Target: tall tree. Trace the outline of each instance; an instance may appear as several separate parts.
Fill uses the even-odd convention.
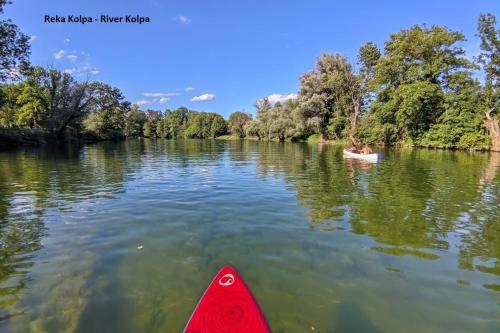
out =
[[[354,135],[361,114],[365,89],[363,77],[370,73],[362,74],[355,73],[353,66],[349,63],[346,57],[340,54],[332,54],[324,53],[317,61],[315,70],[305,74],[300,79],[301,84],[299,97],[301,102],[300,108],[304,113],[304,118],[319,118],[320,134],[339,139],[348,135],[355,144],[356,142]],[[378,49],[372,44],[367,44],[362,50],[361,61],[370,60],[371,53]]]
[[[29,41],[29,37],[21,32],[17,26],[9,19],[7,20],[0,20],[0,81],[4,81],[8,79],[15,79],[19,78],[19,75],[27,69],[29,65],[30,46]],[[0,0],[0,14],[3,14],[5,5],[12,2],[9,0]]]
[[[166,133],[166,137],[170,139],[175,139],[182,136],[187,120],[188,114],[188,109],[185,107],[181,107],[173,111],[167,110],[164,116],[163,120]]]
[[[125,114],[129,108],[129,102],[123,102],[123,95],[119,89],[100,82],[92,82],[90,85],[91,92],[93,96],[91,103],[89,103],[89,109],[85,118],[84,124],[87,130],[91,131],[103,138],[113,138],[117,136],[122,136],[125,125]]]
[[[417,25],[409,29],[404,29],[397,33],[391,35],[389,40],[385,44],[384,52],[374,67],[374,78],[372,83],[376,88],[377,100],[371,105],[371,110],[376,116],[371,119],[376,119],[378,123],[369,126],[379,131],[378,136],[385,143],[408,142],[418,143],[424,134],[432,125],[436,123],[444,111],[445,95],[450,76],[459,71],[466,71],[474,67],[466,58],[464,50],[456,44],[466,40],[460,32],[455,32],[440,26],[427,27]]]
[[[477,35],[481,38],[481,47],[482,51],[477,60],[482,67],[486,75],[486,80],[482,95],[485,112],[484,126],[488,130],[491,141],[491,150],[500,151],[500,121],[497,113],[500,106],[500,30],[496,26],[496,17],[492,14],[482,14],[479,18]]]
[[[256,110],[257,118],[258,122],[255,122],[249,125],[248,132],[247,134],[251,136],[257,136],[260,138],[265,138],[270,136],[270,133],[268,125],[269,124],[268,119],[269,113],[272,107],[272,105],[267,97],[258,100],[253,104]],[[247,132],[247,130],[244,131]]]
[[[134,104],[126,115],[125,122],[125,136],[130,137],[139,137],[143,135],[143,127],[146,120],[146,115],[138,106]]]
[[[146,121],[147,125],[149,128],[147,137],[156,137],[157,135],[157,127],[158,123],[162,120],[162,116],[161,111],[157,110],[148,109],[146,112]],[[146,126],[145,128],[145,137],[146,135]]]
[[[2,86],[0,90],[0,127],[12,127],[16,125],[16,119],[19,108],[17,100],[21,92],[22,86],[21,84],[8,84]]]
[[[240,111],[238,111],[231,114],[228,120],[228,126],[231,133],[236,135],[241,138],[245,137],[245,133],[244,128],[246,123],[252,120],[252,115],[248,113]]]
[[[21,90],[19,95],[17,98],[17,103],[19,107],[17,114],[16,124],[20,126],[25,126],[33,128],[36,128],[42,125],[48,114],[49,92],[44,86],[45,72],[42,68],[33,68],[30,73],[26,81],[21,83]]]

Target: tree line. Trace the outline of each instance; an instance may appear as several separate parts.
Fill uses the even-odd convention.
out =
[[[256,120],[247,119],[238,131],[239,136],[254,136],[262,139],[293,140],[303,140],[316,133],[324,140],[350,140],[354,144],[366,143],[392,145],[402,144],[432,147],[488,149],[500,150],[500,133],[498,111],[500,100],[500,35],[495,16],[491,14],[483,14],[479,17],[477,35],[481,41],[481,53],[473,59],[468,58],[462,45],[466,40],[462,33],[440,26],[417,25],[390,35],[382,51],[371,41],[359,48],[356,64],[350,63],[345,55],[324,53],[317,59],[315,69],[300,76],[300,87],[297,98],[272,104],[266,97],[255,102]],[[479,69],[485,80],[479,80],[476,74]]]
[[[468,58],[462,45],[466,40],[462,33],[440,26],[417,25],[390,35],[381,51],[375,43],[368,42],[359,49],[356,63],[351,63],[345,55],[324,53],[318,58],[314,69],[300,76],[300,86],[297,97],[283,102],[271,103],[267,97],[255,102],[256,116],[240,111],[231,114],[227,122],[219,114],[194,111],[183,107],[173,110],[143,110],[127,101],[119,89],[98,81],[79,82],[69,74],[56,69],[29,65],[29,39],[9,20],[0,22],[0,82],[0,128],[40,128],[47,135],[60,138],[68,135],[93,139],[116,139],[125,137],[190,138],[212,138],[228,133],[241,137],[253,137],[264,140],[294,141],[305,140],[314,134],[321,140],[348,140],[357,145],[362,143],[472,149],[490,149],[500,151],[500,122],[498,111],[500,100],[500,34],[494,14],[481,14],[478,21],[477,35],[481,41],[481,52],[476,58]],[[0,0],[0,13],[6,4],[9,0]]]

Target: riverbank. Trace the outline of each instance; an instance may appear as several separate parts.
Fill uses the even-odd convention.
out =
[[[104,141],[119,141],[129,139],[120,133],[114,132],[110,132],[103,136],[99,136],[91,132],[86,132],[77,136],[68,132],[63,137],[59,138],[44,129],[16,128],[0,128],[0,150],[5,149],[14,149],[18,147],[36,147],[42,145],[57,145],[69,143],[88,144]],[[461,151],[479,151],[477,152],[497,151],[487,146],[467,148],[439,145],[434,146],[430,145],[417,145],[409,143],[397,143],[390,145],[375,145],[375,147],[415,148],[418,149],[442,150]],[[324,144],[338,146],[350,146],[351,142],[347,139],[331,140],[322,140],[320,135],[315,134],[310,136],[306,140],[294,141],[288,139],[283,142],[306,142],[310,144]],[[230,134],[226,134],[214,138],[215,140],[228,141],[236,141],[240,140],[253,141],[258,141],[279,142],[277,138],[267,139],[260,139],[256,136],[249,136],[242,138],[236,135]],[[152,138],[153,141],[158,138]]]
[[[43,129],[21,128],[0,128],[0,150],[5,149],[12,149],[18,147],[35,147],[43,145],[58,145],[68,143],[76,143],[80,144],[95,143],[102,141],[119,141],[127,138],[119,133],[112,132],[108,133],[104,136],[99,136],[90,132],[86,132],[79,135],[72,134],[70,131],[66,132],[61,138],[48,131]]]
[[[397,143],[389,145],[372,145],[378,147],[408,148],[423,149],[438,150],[461,151],[478,151],[482,152],[489,151],[495,152],[496,150],[490,148],[492,147],[485,146],[466,148],[457,147],[453,146],[439,145],[431,146],[433,145],[417,145],[409,143]],[[306,142],[310,144],[323,144],[337,146],[352,146],[350,139],[326,140],[322,139],[320,135],[314,133],[305,140],[293,141],[289,139],[282,141],[285,142]],[[275,138],[271,139],[260,139],[254,136],[241,138],[235,135],[225,135],[215,138],[216,140],[231,141],[243,140],[258,141],[281,142]]]
[[[305,332],[313,325],[316,332],[327,332],[354,312],[358,322],[371,323],[382,331],[403,331],[411,322],[414,332],[441,332],[443,327],[455,332],[463,327],[479,333],[498,333],[498,321],[479,321],[498,309],[500,244],[497,212],[500,208],[500,155],[416,149],[386,149],[380,165],[342,159],[342,148],[329,144],[285,143],[248,141],[132,139],[119,142],[102,142],[79,149],[57,149],[47,144],[35,149],[1,152],[0,220],[4,221],[0,240],[9,246],[0,265],[4,284],[9,286],[0,304],[0,332],[181,332],[199,297],[217,270],[226,263],[236,263],[247,278],[275,332]],[[434,307],[436,288],[444,295]],[[423,324],[421,315],[430,319]],[[30,315],[16,315],[26,310]]]
[[[0,148],[9,148],[19,146],[37,146],[47,142],[45,138],[47,134],[40,130],[28,129],[22,129],[0,128]]]

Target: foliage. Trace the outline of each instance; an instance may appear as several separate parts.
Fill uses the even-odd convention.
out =
[[[352,109],[351,100],[350,96],[346,92],[347,79],[352,78],[352,67],[344,56],[340,54],[331,54],[325,53],[316,61],[316,69],[301,76],[300,79],[300,109],[306,118],[317,119],[320,132],[331,138],[340,138],[345,135],[345,131],[349,126],[350,113]]]
[[[22,86],[14,84],[8,84],[0,87],[0,126],[5,128],[14,126],[16,122],[17,114],[18,110],[17,99],[20,94]]]
[[[153,131],[152,129],[152,125],[150,121],[148,120],[147,119],[143,126],[143,136],[147,138],[148,138],[152,137]]]
[[[132,105],[130,111],[126,114],[125,119],[125,127],[124,132],[125,136],[130,137],[139,137],[143,135],[143,127],[146,120],[146,116],[144,112],[140,110],[137,105]]]
[[[20,73],[24,72],[28,67],[30,51],[29,37],[21,32],[17,26],[10,20],[0,20],[0,81],[5,81],[8,79],[17,79]],[[10,1],[2,0],[0,3],[0,13],[3,13],[3,5],[12,3]]]
[[[259,122],[255,120],[250,120],[252,121],[248,121],[244,126],[244,132],[246,137],[257,137],[260,139],[261,137],[260,124]]]
[[[478,58],[478,62],[482,67],[486,75],[486,83],[482,91],[482,107],[485,118],[483,124],[487,130],[491,141],[491,149],[495,151],[500,151],[500,118],[498,111],[500,108],[500,30],[496,26],[496,17],[492,14],[483,14],[479,16],[478,31],[478,35],[481,40],[481,47],[482,51]]]
[[[332,139],[342,143],[349,139],[356,145],[363,143],[394,145],[405,144],[434,147],[500,150],[500,120],[497,112],[500,101],[499,83],[500,63],[500,35],[495,16],[491,14],[483,14],[479,17],[478,30],[482,50],[475,63],[468,60],[461,45],[466,39],[462,33],[440,26],[417,25],[390,35],[382,51],[371,41],[360,47],[356,63],[351,63],[345,55],[324,53],[318,58],[314,69],[299,77],[299,93],[288,100],[273,103],[266,97],[255,102],[256,116],[240,111],[232,113],[227,122],[219,114],[195,111],[183,107],[173,110],[142,110],[126,101],[120,90],[101,82],[78,82],[69,74],[52,68],[31,67],[24,72],[24,82],[0,85],[0,127],[40,128],[58,138],[68,133],[78,136],[82,133],[97,140],[144,136],[169,139],[186,138],[216,138],[229,132],[235,138],[252,137],[264,140],[291,141]],[[6,58],[0,68],[23,62],[28,55],[20,49]],[[14,37],[8,40],[10,51],[20,46],[23,38],[17,31]],[[485,72],[485,83],[481,84],[473,75],[473,71],[480,68]],[[8,1],[0,0],[0,12]]]
[[[481,40],[481,47],[482,51],[478,58],[478,62],[482,65],[486,75],[486,82],[496,88],[500,88],[500,30],[496,26],[496,17],[492,14],[488,13],[486,14],[481,14],[479,18],[478,27],[478,36]]]
[[[48,102],[49,104],[48,95],[48,90],[44,89],[43,82],[46,72],[42,69],[36,67],[31,73],[27,80],[20,84],[20,92],[16,101],[19,108],[15,121],[16,125],[27,127],[38,127],[38,125],[42,124],[48,114]]]
[[[245,127],[246,123],[252,120],[252,115],[241,111],[238,111],[231,114],[228,120],[228,126],[230,133],[231,133],[238,136],[242,139],[245,135]]]
[[[226,123],[224,119],[219,115],[214,113],[210,113],[193,111],[189,111],[187,115],[186,125],[185,126],[184,137],[189,138],[196,138],[201,139],[210,138],[214,138],[223,134],[226,132]]]
[[[457,43],[466,40],[461,33],[451,31],[444,27],[434,26],[430,28],[418,25],[411,28],[392,35],[390,40],[386,42],[384,51],[374,68],[374,76],[372,85],[376,86],[377,99],[372,105],[371,110],[384,126],[378,128],[385,132],[378,134],[389,144],[400,142],[418,142],[429,128],[435,124],[444,112],[445,97],[450,83],[450,77],[459,71],[466,71],[474,66],[465,58],[463,49],[457,46]]]
[[[187,121],[188,109],[184,107],[181,107],[174,111],[167,110],[164,116],[163,120],[165,135],[166,138],[171,139],[175,139],[181,136],[183,132],[185,125]]]

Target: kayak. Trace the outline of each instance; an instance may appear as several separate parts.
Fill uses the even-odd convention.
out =
[[[376,162],[379,158],[379,155],[375,153],[371,154],[362,154],[360,150],[356,150],[355,152],[345,149],[343,151],[344,156],[351,158],[363,159],[364,160]]]
[[[229,266],[224,266],[217,274],[201,298],[190,318],[186,327],[183,332],[190,333],[270,333],[271,331],[258,305],[249,289],[246,285],[243,280],[233,268]]]

